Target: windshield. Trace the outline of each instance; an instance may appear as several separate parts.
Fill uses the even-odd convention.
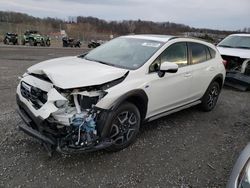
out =
[[[120,37],[122,38],[117,38],[112,40],[89,52],[84,58],[91,61],[94,61],[113,66],[133,70],[138,68],[144,64],[163,44],[162,42],[153,41],[149,40],[141,39],[130,38]]]
[[[249,37],[247,36],[230,36],[226,37],[222,42],[220,42],[218,46],[222,47],[235,48],[241,48],[250,49],[250,35]]]

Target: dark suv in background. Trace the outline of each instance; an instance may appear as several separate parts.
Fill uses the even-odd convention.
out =
[[[7,44],[7,45],[12,43],[14,45],[18,45],[18,35],[15,33],[9,33],[9,32],[5,34],[3,42],[5,43],[3,44]]]

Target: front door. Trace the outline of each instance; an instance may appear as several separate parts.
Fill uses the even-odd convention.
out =
[[[179,42],[171,45],[153,62],[149,68],[148,80],[149,80],[147,89],[149,97],[148,107],[148,111],[147,118],[158,114],[186,104],[189,102],[189,90],[190,88],[192,75],[190,70],[190,66],[188,66],[188,61],[187,44],[184,42]],[[164,77],[159,77],[157,69],[158,69],[161,63],[165,62],[165,61],[174,63],[178,64],[179,68],[176,73],[166,73]]]

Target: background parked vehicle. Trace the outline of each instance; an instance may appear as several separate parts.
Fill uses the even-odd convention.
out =
[[[73,38],[64,37],[62,38],[63,46],[64,47],[79,47],[80,48],[81,47],[81,43],[80,40],[77,40]]]
[[[222,57],[225,61],[225,65],[227,72],[225,83],[227,85],[244,91],[250,89],[250,34],[232,34],[234,35],[230,35],[223,40],[217,45],[217,49],[218,49]]]
[[[95,48],[103,44],[105,42],[101,40],[95,41],[96,40],[91,40],[88,44],[88,48]]]
[[[42,36],[38,31],[33,30],[30,30],[26,31],[22,37],[21,43],[22,41],[22,45],[26,45],[24,44],[29,43],[30,46],[37,46],[39,43],[41,47],[42,46],[50,46],[51,42],[50,44],[50,38],[46,36]]]
[[[15,33],[9,33],[9,32],[5,34],[3,42],[8,45],[9,44],[18,45],[18,35]]]

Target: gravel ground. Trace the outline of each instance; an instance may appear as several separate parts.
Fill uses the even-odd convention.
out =
[[[42,60],[63,56],[79,54],[87,49],[40,48],[0,46],[0,127],[0,187],[100,187],[225,187],[232,167],[239,153],[250,140],[250,93],[234,91],[228,88],[223,89],[217,106],[213,111],[208,113],[202,112],[196,107],[179,112],[144,125],[136,143],[120,152],[113,153],[102,151],[86,154],[68,155],[54,154],[51,159],[38,142],[17,130],[17,125],[22,122],[16,111],[15,96],[15,91],[18,81],[17,77],[23,74],[28,67]]]

